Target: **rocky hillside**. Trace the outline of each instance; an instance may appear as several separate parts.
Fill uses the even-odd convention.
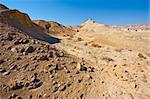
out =
[[[1,7],[0,12],[0,22],[6,24],[7,24],[16,28],[22,31],[26,34],[38,39],[40,39],[46,41],[50,43],[58,43],[59,41],[59,39],[52,37],[44,32],[41,28],[42,27],[40,27],[32,22],[28,15],[17,10],[9,9],[7,9],[4,5],[0,5],[1,6],[0,9]]]
[[[41,99],[49,98],[54,99],[58,98],[62,98],[64,99],[66,98],[81,97],[81,98],[86,96],[86,90],[91,84],[93,80],[93,74],[96,70],[92,66],[82,59],[75,58],[74,56],[68,54],[62,50],[58,49],[54,46],[53,46],[48,43],[37,40],[24,35],[24,33],[19,31],[19,30],[4,24],[0,24],[0,59],[0,99],[12,99],[17,97],[17,99],[34,99],[43,98]]]
[[[70,36],[74,35],[77,31],[77,29],[72,27],[68,27],[53,21],[49,21],[39,20],[34,20],[33,22],[42,27],[45,31],[46,32],[54,35],[61,36]]]

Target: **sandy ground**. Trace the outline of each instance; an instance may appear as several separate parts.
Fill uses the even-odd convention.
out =
[[[90,26],[89,21],[88,23],[84,23],[83,29],[79,29],[81,31],[72,37],[64,38],[63,36],[61,43],[58,44],[59,47],[67,52],[80,58],[83,58],[90,62],[94,64],[95,68],[99,70],[96,74],[95,79],[94,86],[89,90],[88,99],[92,99],[93,95],[95,99],[101,99],[105,98],[110,99],[149,99],[150,97],[150,55],[149,57],[150,49],[149,51],[150,47],[149,40],[150,42],[150,36],[149,32],[145,31],[146,32],[135,32],[131,31],[117,30],[105,27],[101,25]]]

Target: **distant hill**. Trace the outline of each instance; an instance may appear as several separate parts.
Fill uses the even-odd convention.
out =
[[[38,20],[33,20],[33,22],[40,26],[44,29],[44,31],[54,35],[61,35],[65,36],[74,35],[75,32],[77,32],[77,29],[76,28],[71,26],[69,27],[70,26],[65,26],[56,22],[52,21]]]

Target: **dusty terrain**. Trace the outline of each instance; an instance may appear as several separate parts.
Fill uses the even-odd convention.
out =
[[[0,99],[71,99],[149,99],[150,97],[150,36],[150,29],[149,25],[138,25],[118,26],[114,26],[102,24],[97,23],[91,19],[88,20],[79,26],[65,26],[56,22],[52,21],[37,20],[32,22],[28,15],[21,12],[17,10],[12,10],[0,4],[0,75]]]

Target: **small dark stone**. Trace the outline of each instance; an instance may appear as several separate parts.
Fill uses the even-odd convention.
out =
[[[14,92],[12,95],[12,98],[18,97],[17,96]]]
[[[66,89],[66,85],[63,85],[59,87],[60,92],[61,91],[64,91]]]
[[[80,97],[80,99],[83,99],[84,94],[81,94]]]
[[[25,50],[25,52],[30,53],[34,52],[35,50],[36,49],[31,46],[27,47]]]
[[[12,85],[10,89],[13,90],[21,89],[23,86],[24,85],[20,82],[21,83],[16,83],[13,85]]]
[[[49,51],[48,53],[48,57],[53,57],[53,51]]]
[[[21,60],[23,58],[19,57],[16,57],[16,60]]]
[[[60,64],[56,64],[56,66],[55,70],[61,70],[62,68]]]
[[[13,64],[10,68],[10,70],[13,70],[17,68],[17,65]]]
[[[29,40],[25,39],[26,40],[22,40],[22,42],[20,43],[25,44],[29,43]]]
[[[1,68],[0,69],[0,73],[2,73],[6,72],[6,70]]]
[[[77,70],[76,73],[77,74],[81,73]]]
[[[9,35],[8,35],[6,39],[6,40],[11,41],[13,40],[13,37]]]
[[[32,99],[32,95],[29,95],[29,99]]]
[[[4,59],[0,59],[0,64],[4,63]]]
[[[22,99],[22,97],[21,96],[17,96],[17,99]]]
[[[87,71],[87,68],[83,66],[81,66],[80,71]]]
[[[54,87],[53,88],[53,92],[54,92],[58,91],[58,87],[56,86]]]
[[[13,99],[13,97],[11,96],[9,96],[8,99]]]
[[[57,57],[63,57],[64,56],[64,52],[60,51],[57,51],[56,54]]]
[[[41,86],[43,83],[41,80],[34,78],[29,84],[28,88],[31,89],[35,89]]]
[[[29,85],[29,83],[27,83],[26,82],[25,87],[28,87]]]
[[[54,85],[58,84],[55,80],[54,82],[53,80],[52,85]]]
[[[14,42],[14,45],[19,45],[20,44],[19,40],[18,40]]]
[[[22,48],[20,51],[22,54],[25,50],[25,48]]]
[[[5,76],[10,74],[10,71],[7,71],[2,74]]]
[[[47,60],[48,61],[49,60],[47,56],[48,55],[43,55],[38,59],[41,60]]]
[[[82,80],[81,79],[77,81],[79,82],[80,84]]]

